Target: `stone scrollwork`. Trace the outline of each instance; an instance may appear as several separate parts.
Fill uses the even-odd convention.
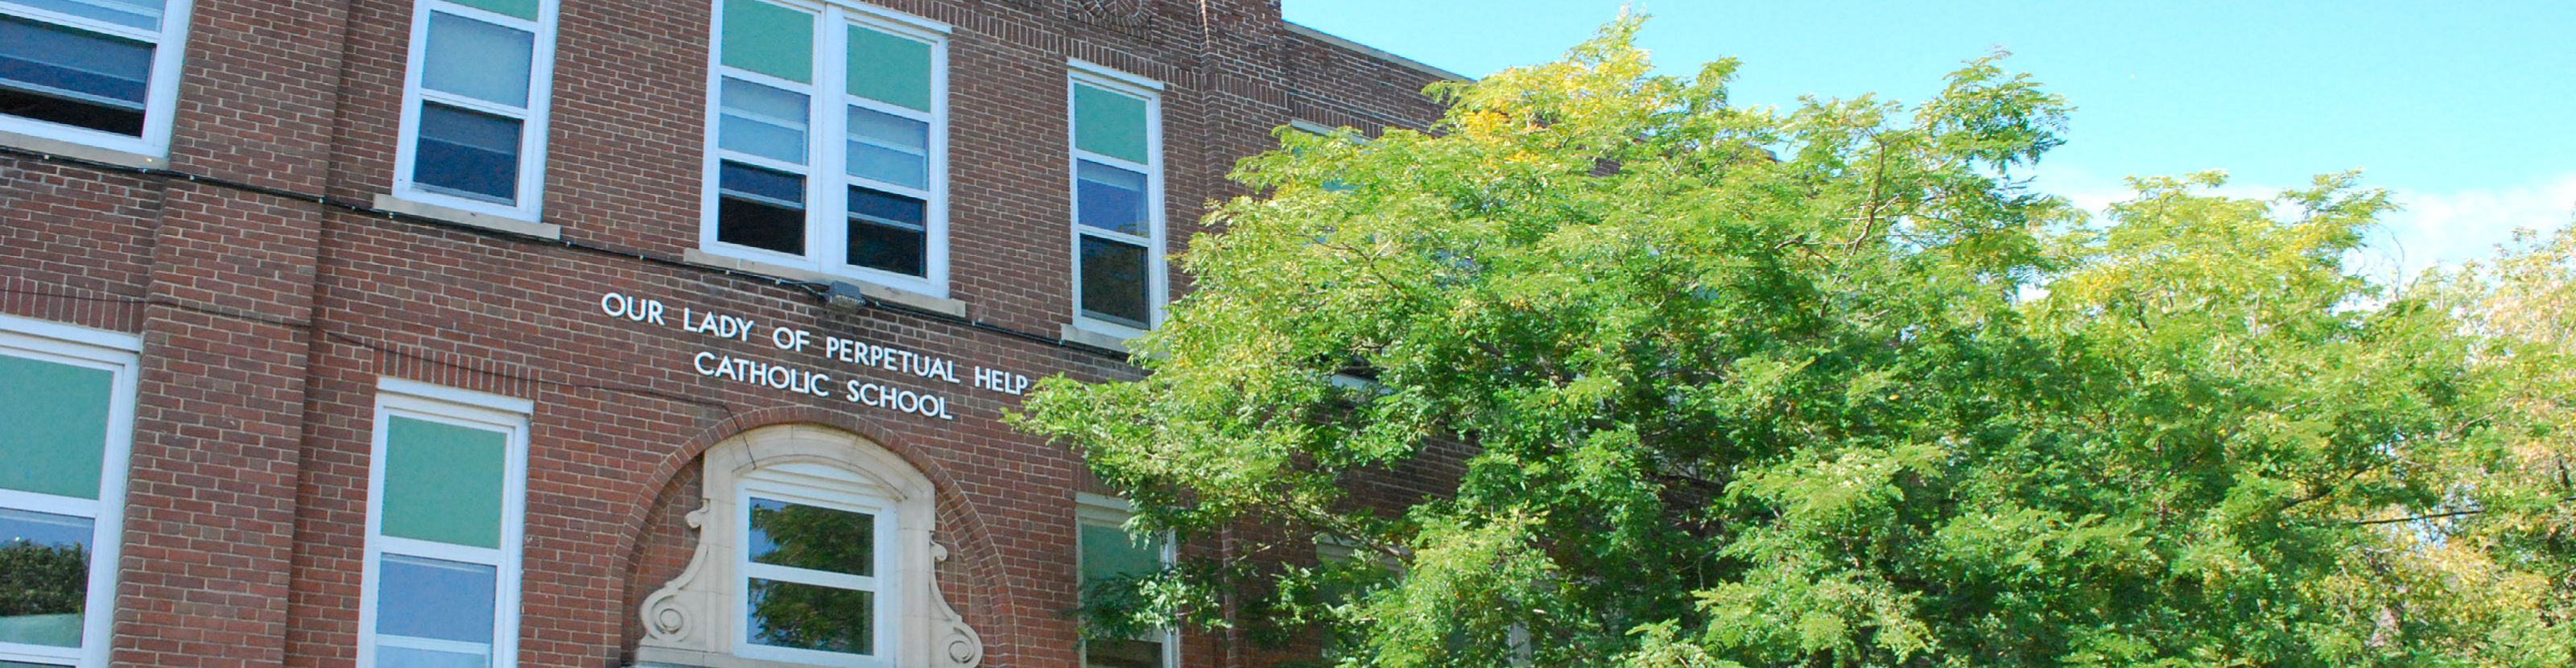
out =
[[[892,668],[978,668],[985,650],[980,636],[948,602],[937,580],[939,563],[948,559],[948,549],[932,540],[936,519],[933,485],[906,462],[872,442],[838,430],[812,425],[782,425],[751,430],[708,449],[704,462],[704,505],[685,516],[698,538],[690,563],[680,574],[644,600],[638,612],[646,632],[636,650],[637,663],[644,666],[693,666],[707,668],[802,668],[805,664],[738,655],[741,601],[737,544],[745,534],[739,504],[746,475],[763,481],[777,475],[834,485],[852,493],[889,501],[895,520],[895,540],[879,543],[898,554],[894,576],[885,583],[901,596],[893,618],[884,620],[893,634]]]

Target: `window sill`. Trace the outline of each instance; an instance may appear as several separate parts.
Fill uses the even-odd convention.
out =
[[[700,249],[690,249],[683,255],[686,262],[748,273],[814,283],[845,282],[857,286],[868,299],[959,318],[967,317],[966,302],[881,285],[862,279],[782,266],[710,253]]]
[[[5,131],[0,131],[0,145],[46,154],[124,167],[155,169],[165,169],[170,166],[167,158],[98,147],[80,143]]]
[[[1131,352],[1125,343],[1131,338],[1080,327],[1073,324],[1065,324],[1060,331],[1060,337],[1063,341],[1100,349],[1123,353]]]
[[[560,240],[561,226],[548,223],[531,222],[413,201],[386,194],[377,194],[371,205],[377,209],[405,215],[431,219],[468,226],[551,240]]]

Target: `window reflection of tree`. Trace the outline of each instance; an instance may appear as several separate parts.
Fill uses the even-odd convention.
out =
[[[750,577],[749,590],[752,641],[763,645],[856,654],[873,654],[873,592]],[[864,513],[753,498],[749,512],[751,560],[756,563],[863,576],[874,575],[874,517]]]

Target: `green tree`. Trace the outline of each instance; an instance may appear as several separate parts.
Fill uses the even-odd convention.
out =
[[[2221,174],[2134,180],[2137,194],[2096,221],[2015,176],[2058,143],[2068,106],[1990,58],[1970,62],[1928,103],[1808,99],[1788,110],[1728,105],[1729,60],[1684,79],[1653,75],[1626,19],[1557,61],[1440,89],[1453,103],[1436,135],[1394,130],[1368,143],[1281,133],[1288,149],[1245,160],[1235,177],[1265,194],[1224,202],[1178,262],[1195,280],[1162,329],[1135,343],[1148,378],[1120,383],[1045,382],[1017,423],[1078,449],[1101,478],[1137,503],[1136,527],[1200,536],[1242,527],[1223,557],[1171,570],[1142,598],[1158,612],[1198,616],[1231,604],[1240,621],[1327,626],[1345,666],[2570,665],[2568,604],[2539,581],[2567,567],[2513,559],[2457,526],[2501,519],[2503,506],[2446,518],[2518,470],[2515,407],[2490,367],[2497,350],[2431,291],[2387,292],[2340,263],[2388,199],[2341,174],[2263,201],[2214,196]],[[1458,470],[1441,494],[1388,503],[1380,482]],[[1368,557],[1299,568],[1315,534],[1356,545]],[[2515,518],[2567,510],[2537,494],[2521,494]]]

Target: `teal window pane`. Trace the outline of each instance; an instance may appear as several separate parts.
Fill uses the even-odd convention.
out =
[[[440,12],[432,12],[427,33],[427,49],[423,57],[422,85],[427,88],[509,106],[525,108],[528,104],[533,53],[534,33]]]
[[[931,44],[884,33],[863,27],[852,26],[848,28],[849,38],[847,83],[850,94],[926,112],[931,110]]]
[[[381,532],[385,535],[484,548],[499,548],[508,435],[500,432],[389,415],[382,507]]]
[[[1084,524],[1080,527],[1080,544],[1083,576],[1086,584],[1114,578],[1150,575],[1163,569],[1160,540],[1137,541],[1121,527]]]
[[[538,20],[538,0],[448,0],[456,4],[532,21]]]
[[[812,83],[813,53],[813,15],[754,0],[725,0],[723,7],[723,28],[721,38],[721,64],[802,83]]]
[[[1147,106],[1145,100],[1078,83],[1074,88],[1075,145],[1078,149],[1139,163],[1150,163],[1148,147]]]
[[[108,370],[0,355],[0,463],[0,488],[83,499],[98,499],[109,425],[108,413],[115,375]]]

